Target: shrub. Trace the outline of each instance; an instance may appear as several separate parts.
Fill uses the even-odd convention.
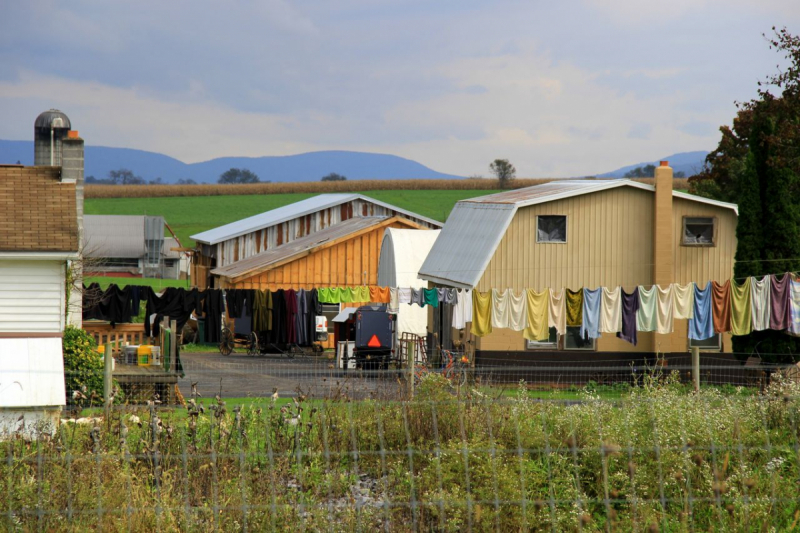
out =
[[[74,404],[73,393],[77,390],[85,390],[86,396],[90,396],[93,391],[99,396],[103,395],[103,382],[104,362],[97,350],[96,340],[84,330],[73,326],[67,326],[64,332],[63,345],[64,368],[67,399],[67,404]]]

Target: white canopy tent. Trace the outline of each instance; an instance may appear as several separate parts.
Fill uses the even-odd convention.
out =
[[[427,282],[418,278],[418,273],[441,230],[429,230],[386,228],[381,248],[378,270],[378,284],[382,286],[418,288],[427,287]],[[425,337],[427,333],[428,310],[419,306],[405,304],[400,306],[397,321],[397,335],[399,339],[403,332],[413,333]]]

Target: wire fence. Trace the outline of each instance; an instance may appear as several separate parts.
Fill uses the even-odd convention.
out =
[[[567,530],[590,531],[792,530],[800,524],[798,409],[800,402],[800,383],[789,367],[757,365],[752,382],[740,381],[741,364],[713,367],[698,393],[687,383],[685,366],[588,364],[566,368],[557,365],[430,368],[426,371],[341,369],[321,357],[224,360],[212,355],[184,357],[184,378],[137,389],[117,382],[113,407],[105,410],[101,393],[87,387],[66,392],[71,399],[57,426],[32,417],[33,410],[20,410],[19,418],[4,417],[4,438],[0,445],[0,529],[11,531],[212,531],[229,530],[252,531],[448,531]],[[605,382],[589,379],[600,371],[610,376]],[[115,375],[134,372],[120,364]]]

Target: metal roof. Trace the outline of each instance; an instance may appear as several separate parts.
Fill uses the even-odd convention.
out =
[[[560,180],[525,188],[459,201],[456,205],[420,270],[419,278],[452,286],[471,288],[476,286],[518,208],[625,186],[655,192],[655,186],[625,179],[608,180]],[[738,215],[738,205],[713,200],[673,190],[673,197],[731,209]]]
[[[340,323],[347,322],[351,317],[359,308],[353,307],[346,307],[339,312],[331,321],[333,322]]]
[[[84,215],[84,255],[93,258],[142,258],[145,253],[145,217],[130,215]]]
[[[352,201],[358,199],[364,200],[386,208],[440,227],[442,223],[417,214],[363,195],[352,193],[331,193],[319,195],[215,228],[190,236],[197,242],[208,244],[215,244],[287,221]]]
[[[266,270],[271,266],[287,261],[298,255],[307,253],[320,246],[331,243],[355,233],[384,223],[391,220],[399,220],[395,217],[355,217],[329,227],[244,259],[223,267],[212,270],[212,274],[231,279]]]
[[[419,278],[450,285],[467,288],[472,288],[477,284],[516,211],[516,206],[512,204],[470,202],[462,201],[457,203],[419,271]]]
[[[625,179],[612,179],[604,180],[586,179],[576,180],[571,179],[567,180],[555,180],[547,183],[470,199],[462,200],[466,202],[489,204],[510,204],[519,207],[523,207],[601,191],[626,186],[654,192],[656,188],[652,185]],[[673,196],[733,210],[738,214],[738,205],[710,199],[673,190]]]

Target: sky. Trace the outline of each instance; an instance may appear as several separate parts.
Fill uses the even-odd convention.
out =
[[[319,150],[347,150],[388,153],[412,159],[439,171],[466,176],[489,174],[488,164],[497,157],[510,159],[520,177],[565,177],[589,175],[679,152],[714,149],[719,139],[718,126],[731,123],[737,102],[754,98],[758,81],[775,72],[783,60],[762,37],[775,25],[800,34],[800,3],[796,0],[567,0],[563,1],[387,0],[302,0],[105,2],[100,0],[35,1],[2,3],[0,11],[0,140],[31,140],[33,119],[42,111],[54,107],[66,113],[87,144],[157,151],[190,163],[225,156],[287,155]]]

